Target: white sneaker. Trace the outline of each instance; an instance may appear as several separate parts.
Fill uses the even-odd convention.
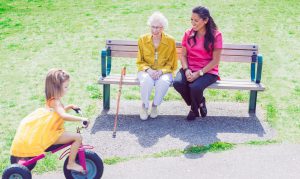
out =
[[[143,120],[147,120],[148,118],[148,111],[146,107],[145,109],[144,105],[141,109],[140,114],[140,119]]]
[[[157,118],[158,114],[158,107],[156,106],[152,106],[150,116],[152,118]]]

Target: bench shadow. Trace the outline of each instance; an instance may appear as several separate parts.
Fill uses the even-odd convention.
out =
[[[219,141],[225,141],[229,142],[233,138],[241,138],[241,140],[245,140],[250,136],[257,138],[262,138],[266,133],[264,128],[256,115],[252,115],[245,117],[223,116],[208,116],[205,118],[198,118],[194,121],[186,121],[185,116],[179,115],[162,115],[155,119],[149,119],[146,121],[141,121],[138,115],[126,115],[120,114],[118,120],[117,131],[127,131],[131,134],[135,135],[138,140],[138,143],[145,148],[153,146],[162,138],[166,137],[175,138],[188,143],[188,145],[207,145]],[[102,111],[95,121],[91,131],[92,134],[102,131],[112,131],[113,129],[115,115],[107,114],[107,111]]]

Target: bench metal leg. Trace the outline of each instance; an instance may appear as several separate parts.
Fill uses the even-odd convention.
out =
[[[257,95],[257,91],[250,91],[249,107],[249,111],[247,112],[251,113],[255,113],[256,111],[256,107]]]
[[[109,110],[110,106],[110,85],[108,84],[104,84],[103,87],[103,107],[105,110]]]

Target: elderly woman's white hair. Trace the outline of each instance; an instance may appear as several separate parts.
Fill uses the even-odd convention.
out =
[[[168,21],[167,19],[162,13],[158,12],[154,12],[149,18],[147,23],[149,26],[154,25],[152,24],[156,22],[162,25],[164,29],[167,29],[168,25]]]

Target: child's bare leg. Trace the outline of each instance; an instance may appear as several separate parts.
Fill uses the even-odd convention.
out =
[[[84,171],[82,167],[83,166],[78,165],[75,161],[76,156],[79,148],[82,142],[82,138],[80,134],[68,132],[64,132],[58,139],[55,143],[56,144],[64,144],[72,142],[69,158],[68,165],[67,164],[67,169],[72,170],[79,171],[77,172],[82,172]]]
[[[71,146],[70,154],[69,157],[69,161],[67,167],[67,169],[71,169],[77,171],[83,172],[84,171],[82,167],[83,166],[78,165],[75,161],[76,156],[79,148],[82,142],[82,138],[80,134],[76,134],[76,138],[72,145]]]

